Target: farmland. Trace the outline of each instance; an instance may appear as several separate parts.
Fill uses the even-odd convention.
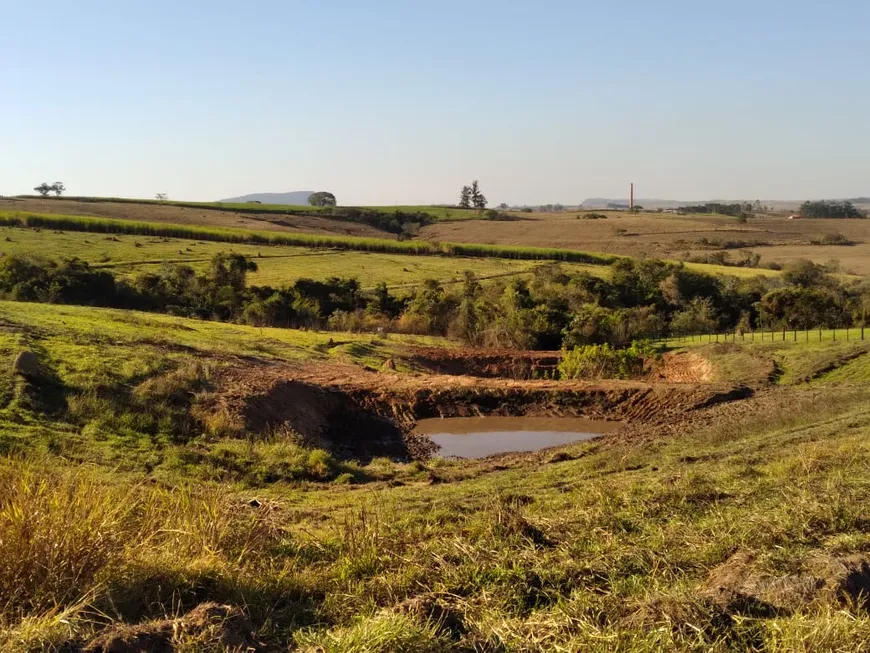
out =
[[[513,219],[504,221],[481,220],[477,211],[425,206],[396,206],[392,207],[365,207],[388,215],[392,212],[427,213],[438,221],[422,228],[416,238],[427,242],[458,242],[523,247],[557,248],[631,256],[642,256],[681,260],[707,257],[718,252],[726,254],[733,261],[739,260],[742,250],[760,254],[762,265],[809,259],[821,264],[836,260],[843,271],[861,275],[870,273],[870,220],[789,220],[783,215],[758,216],[741,225],[733,217],[710,215],[679,215],[652,213],[629,214],[615,211],[604,211],[605,219],[583,221],[584,211],[553,213],[511,213]],[[290,233],[307,233],[394,239],[395,235],[364,224],[325,216],[318,207],[288,207],[265,205],[220,205],[213,203],[161,202],[149,201],[40,198],[36,199],[0,199],[0,211],[49,213],[130,220]],[[846,244],[827,244],[833,235]]]
[[[76,256],[98,267],[110,269],[122,275],[157,269],[163,262],[182,263],[200,270],[218,252],[236,252],[255,259],[259,270],[251,277],[257,284],[280,285],[304,277],[318,279],[339,276],[356,277],[365,288],[382,281],[390,286],[407,287],[428,278],[446,282],[455,281],[463,270],[472,269],[483,278],[525,273],[535,267],[535,260],[575,261],[565,264],[570,271],[586,270],[600,276],[607,276],[610,258],[605,255],[561,250],[507,246],[433,244],[426,242],[405,242],[302,233],[295,235],[190,225],[171,225],[12,212],[0,215],[0,219],[12,224],[31,218],[36,221],[31,229],[0,225],[0,252],[7,254],[35,254],[55,258]],[[778,272],[702,264],[687,264],[700,272],[748,277],[756,275],[776,276]],[[467,251],[468,257],[440,254]]]
[[[169,637],[175,650],[229,650],[233,643],[271,650],[625,650],[860,650],[870,631],[860,595],[867,549],[865,506],[870,498],[867,391],[848,379],[866,378],[868,354],[806,380],[805,369],[821,369],[853,352],[841,341],[677,345],[667,353],[670,369],[697,367],[698,356],[727,369],[729,357],[777,361],[777,375],[739,379],[752,389],[735,394],[721,373],[714,382],[571,382],[441,377],[416,368],[415,350],[450,345],[435,338],[360,335],[258,328],[120,310],[0,302],[0,356],[7,371],[20,350],[34,351],[42,368],[37,376],[4,375],[0,387],[0,488],[1,583],[6,601],[0,610],[0,643],[7,650],[50,650],[135,637],[153,646]],[[481,410],[608,411],[629,423],[600,440],[534,453],[475,461],[390,457],[371,449],[347,456],[361,438],[333,428],[320,448],[302,448],[292,434],[258,418],[286,419],[306,433],[326,397],[352,397],[363,409],[403,417],[430,394],[445,411]],[[346,414],[344,425],[368,434],[364,413]],[[48,558],[53,562],[42,575],[27,573]]]
[[[761,263],[785,263],[804,258],[820,263],[837,260],[843,270],[861,275],[870,274],[870,220],[789,220],[784,216],[751,217],[746,224],[739,224],[735,218],[723,216],[644,213],[636,215],[611,211],[603,213],[608,219],[582,220],[583,212],[521,214],[524,220],[498,223],[497,228],[483,221],[449,222],[426,226],[419,237],[432,240],[551,246],[558,242],[563,247],[631,256],[645,256],[684,260],[691,257],[708,256],[713,252],[724,251],[734,260],[739,260],[740,249],[761,254]],[[831,234],[839,234],[853,245],[819,245]]]

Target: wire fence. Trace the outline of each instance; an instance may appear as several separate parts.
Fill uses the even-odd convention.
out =
[[[760,329],[747,332],[737,331],[673,336],[659,339],[658,341],[667,344],[685,345],[690,344],[727,343],[799,342],[850,341],[865,341],[865,327],[856,327],[833,329]],[[870,337],[870,326],[866,331],[866,337]]]

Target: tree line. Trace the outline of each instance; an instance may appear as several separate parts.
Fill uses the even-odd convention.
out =
[[[824,219],[858,219],[867,217],[850,202],[846,200],[838,201],[823,200],[821,201],[807,201],[802,204],[800,208],[800,215],[807,218]]]
[[[870,306],[870,287],[864,282],[841,282],[824,267],[805,261],[789,265],[781,278],[758,277],[747,279],[716,277],[658,260],[618,259],[612,266],[609,280],[586,273],[569,271],[557,263],[541,265],[527,278],[502,279],[483,284],[471,270],[462,274],[461,284],[447,285],[433,279],[424,282],[408,296],[396,297],[384,283],[364,291],[356,279],[335,277],[323,280],[302,279],[280,288],[248,284],[248,274],[257,268],[255,261],[238,254],[218,254],[201,273],[185,265],[165,264],[157,271],[121,278],[76,259],[56,261],[38,257],[13,255],[0,257],[0,294],[4,299],[126,308],[261,326],[325,328],[346,331],[387,331],[448,336],[472,346],[552,350],[592,344],[624,347],[639,339],[728,330],[751,330],[761,328],[791,328],[841,327],[865,324]]]

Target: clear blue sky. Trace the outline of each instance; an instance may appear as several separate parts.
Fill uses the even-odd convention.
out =
[[[867,0],[594,1],[567,0],[311,1],[250,0],[44,1],[37,6],[17,0],[0,0],[0,194],[28,193],[37,182],[63,180],[71,194],[150,197],[164,191],[173,198],[212,200],[244,193],[309,189],[334,191],[342,204],[455,202],[461,184],[477,178],[492,203],[578,202],[589,196],[626,197],[629,180],[636,182],[638,196],[675,199],[843,197],[870,193],[870,6]]]

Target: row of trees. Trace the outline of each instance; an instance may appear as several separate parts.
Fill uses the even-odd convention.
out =
[[[185,316],[281,327],[312,327],[357,331],[389,331],[450,336],[473,346],[552,350],[587,345],[627,346],[636,339],[734,329],[842,327],[866,323],[870,300],[870,284],[841,282],[825,268],[807,261],[789,265],[781,279],[762,277],[743,279],[710,276],[664,261],[620,259],[612,265],[609,280],[581,272],[572,274],[557,264],[541,265],[529,279],[516,278],[483,284],[473,272],[465,272],[459,284],[449,286],[430,279],[409,296],[396,298],[383,283],[365,292],[353,278],[301,279],[286,287],[248,286],[247,275],[257,267],[253,261],[237,254],[215,256],[206,270],[198,273],[186,265],[164,265],[160,270],[122,279],[75,259],[58,262],[35,257],[7,256],[0,258],[0,296],[15,300],[96,305],[171,313]]]
[[[49,185],[46,181],[35,187],[34,190],[42,196],[47,197],[50,193],[54,193],[58,198],[66,190],[63,182],[57,181]]]
[[[857,219],[866,217],[863,213],[856,208],[850,201],[833,201],[823,200],[821,201],[808,201],[803,203],[800,208],[800,213],[803,217],[821,219]]]

